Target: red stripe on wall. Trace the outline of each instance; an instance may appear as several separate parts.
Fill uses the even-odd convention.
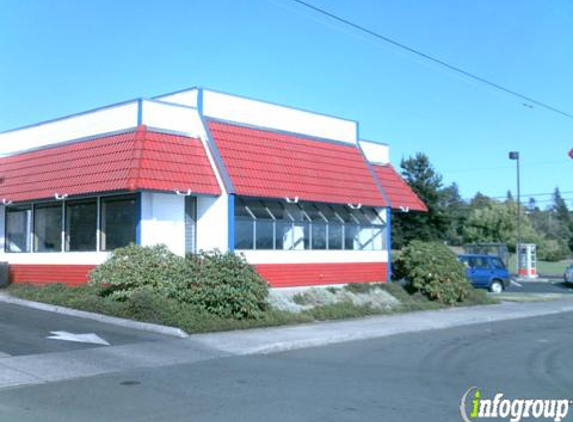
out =
[[[28,283],[42,285],[52,283],[62,283],[73,286],[81,285],[88,281],[89,272],[96,267],[93,265],[36,265],[16,264],[14,265],[9,265],[10,279],[12,283]]]
[[[369,282],[387,282],[387,263],[378,263],[339,263],[285,264],[266,264],[254,265],[257,272],[273,287],[295,287],[317,285]],[[12,283],[28,283],[42,285],[53,283],[62,283],[72,286],[77,286],[88,282],[89,272],[96,267],[92,265],[35,265],[18,264],[10,266],[10,278]]]
[[[253,265],[258,273],[273,287],[294,287],[316,285],[357,283],[364,282],[387,282],[387,263],[377,262],[379,263],[343,263],[281,264],[265,264]]]

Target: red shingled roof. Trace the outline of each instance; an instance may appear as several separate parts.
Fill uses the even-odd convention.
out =
[[[386,193],[393,209],[407,208],[412,211],[427,211],[427,208],[410,187],[395,170],[390,164],[386,165],[373,165],[374,170],[383,188]]]
[[[114,191],[135,190],[150,190],[167,191],[191,189],[194,193],[219,195],[221,192],[200,139],[149,131],[143,126],[136,131],[37,150],[3,158],[0,158],[0,197],[14,202],[53,198],[56,193],[61,194],[75,195]]]
[[[311,139],[299,136],[211,121],[207,123],[228,171],[236,194],[249,196],[275,198],[298,197],[302,200],[344,204],[349,203],[373,206],[387,206],[360,151],[356,146]]]

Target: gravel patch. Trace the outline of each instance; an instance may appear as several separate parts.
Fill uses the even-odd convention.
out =
[[[351,303],[358,306],[370,306],[377,309],[389,309],[400,305],[400,301],[387,292],[377,287],[373,287],[367,292],[353,292],[343,287],[322,287],[289,289],[271,289],[269,296],[269,302],[275,309],[296,313],[317,307],[341,303]]]

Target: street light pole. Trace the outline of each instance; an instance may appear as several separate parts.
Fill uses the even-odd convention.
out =
[[[518,151],[509,152],[509,160],[516,160],[517,180],[517,214],[516,227],[517,243],[516,248],[517,270],[517,275],[519,278],[520,264],[520,246],[521,242],[520,221],[521,206],[520,189],[520,157]]]

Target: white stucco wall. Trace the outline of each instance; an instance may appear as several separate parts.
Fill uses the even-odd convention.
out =
[[[222,251],[227,251],[229,247],[228,242],[228,195],[222,195],[219,197],[198,197],[197,204],[197,250],[207,250],[218,249]]]
[[[166,244],[170,250],[177,254],[181,255],[185,255],[185,222],[184,218],[185,212],[184,201],[184,197],[172,194],[149,192],[143,192],[141,198],[142,203],[140,232],[141,236],[141,244],[145,246],[149,246],[157,244]]]

